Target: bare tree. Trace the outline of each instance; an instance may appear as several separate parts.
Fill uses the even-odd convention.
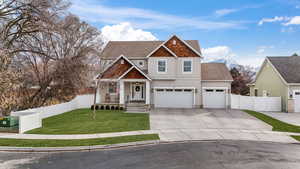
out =
[[[37,85],[38,89],[34,92],[27,92],[25,95],[27,96],[23,103],[23,108],[41,106],[51,99],[56,99],[62,101],[67,101],[75,95],[79,88],[86,85],[89,80],[87,76],[89,72],[89,61],[92,57],[96,57],[99,55],[102,43],[99,38],[100,32],[86,23],[81,21],[75,15],[69,15],[62,19],[57,19],[57,23],[53,26],[49,25],[47,31],[36,34],[33,38],[27,39],[23,39],[19,45],[23,51],[19,53],[24,69],[30,71],[26,71],[27,76],[32,78],[27,78],[26,89]]]
[[[0,100],[0,116],[3,115],[8,115],[10,111],[17,108],[18,104],[19,98],[17,94],[17,89],[20,85],[19,80],[19,75],[21,74],[11,67],[11,58],[8,53],[8,52],[2,49],[0,49]]]
[[[99,54],[102,47],[102,43],[98,31],[86,23],[81,21],[78,17],[65,13],[69,3],[64,0],[6,0],[0,7],[0,14],[1,46],[9,53],[4,55],[6,60],[5,65],[12,68],[14,64],[23,76],[18,76],[19,83],[16,83],[21,100],[18,107],[22,109],[44,105],[51,100],[68,101],[75,95],[78,89],[86,84],[90,67],[91,60],[95,60]],[[16,82],[14,76],[10,76],[12,82]],[[3,70],[2,72],[7,72],[8,69]],[[7,79],[5,83],[10,84]],[[8,109],[1,106],[1,109]],[[9,97],[1,97],[7,99]]]
[[[63,11],[71,4],[64,0],[4,0],[0,7],[0,19],[1,33],[1,37],[6,48],[12,48],[14,41],[18,40],[20,37],[29,36],[38,32],[42,31],[45,25],[44,22],[48,23],[52,21],[52,19],[57,17],[63,14]]]
[[[237,94],[244,95],[248,95],[250,92],[250,88],[249,90],[248,84],[252,82],[256,73],[249,67],[245,67],[241,65],[240,65],[236,67],[235,67],[230,70],[230,72],[232,76],[234,81],[232,83],[232,93]]]

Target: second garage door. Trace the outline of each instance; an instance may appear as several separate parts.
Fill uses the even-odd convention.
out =
[[[193,107],[193,103],[194,93],[192,89],[155,89],[154,92],[154,104],[156,108],[191,108]]]
[[[203,107],[206,108],[225,108],[226,102],[226,94],[225,89],[218,89],[210,88],[207,88],[203,89]]]
[[[296,91],[295,93],[294,91],[294,96],[295,102],[294,106],[295,104],[294,108],[295,110],[294,111],[298,113],[299,111],[300,113],[300,91]]]

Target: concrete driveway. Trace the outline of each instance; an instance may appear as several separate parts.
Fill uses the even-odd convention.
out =
[[[220,109],[155,109],[150,112],[150,119],[151,129],[158,130],[167,129],[235,129],[256,130],[266,130],[271,131],[272,127],[240,110],[228,110],[228,111]]]
[[[150,111],[150,124],[151,130],[156,130],[159,134],[161,141],[178,141],[201,140],[240,140],[263,141],[268,141],[290,143],[298,142],[285,133],[275,132],[272,131],[272,127],[265,123],[253,117],[242,111],[236,110],[227,110],[229,111],[218,109],[155,109]]]

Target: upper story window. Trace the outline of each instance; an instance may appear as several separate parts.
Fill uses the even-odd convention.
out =
[[[156,70],[160,73],[165,73],[167,70],[167,65],[166,60],[158,60],[157,64],[157,68],[159,68]]]
[[[192,71],[192,60],[183,60],[183,72],[186,73],[191,73]]]

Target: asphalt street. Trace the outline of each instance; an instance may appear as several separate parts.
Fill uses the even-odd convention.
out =
[[[126,148],[111,150],[103,150],[88,152],[71,152],[49,153],[16,153],[0,152],[0,169],[66,169],[76,169],[238,169],[242,168],[249,169],[300,169],[300,144],[289,144],[262,142],[238,141],[214,141],[212,142],[178,143],[172,144],[164,144],[149,146]]]

